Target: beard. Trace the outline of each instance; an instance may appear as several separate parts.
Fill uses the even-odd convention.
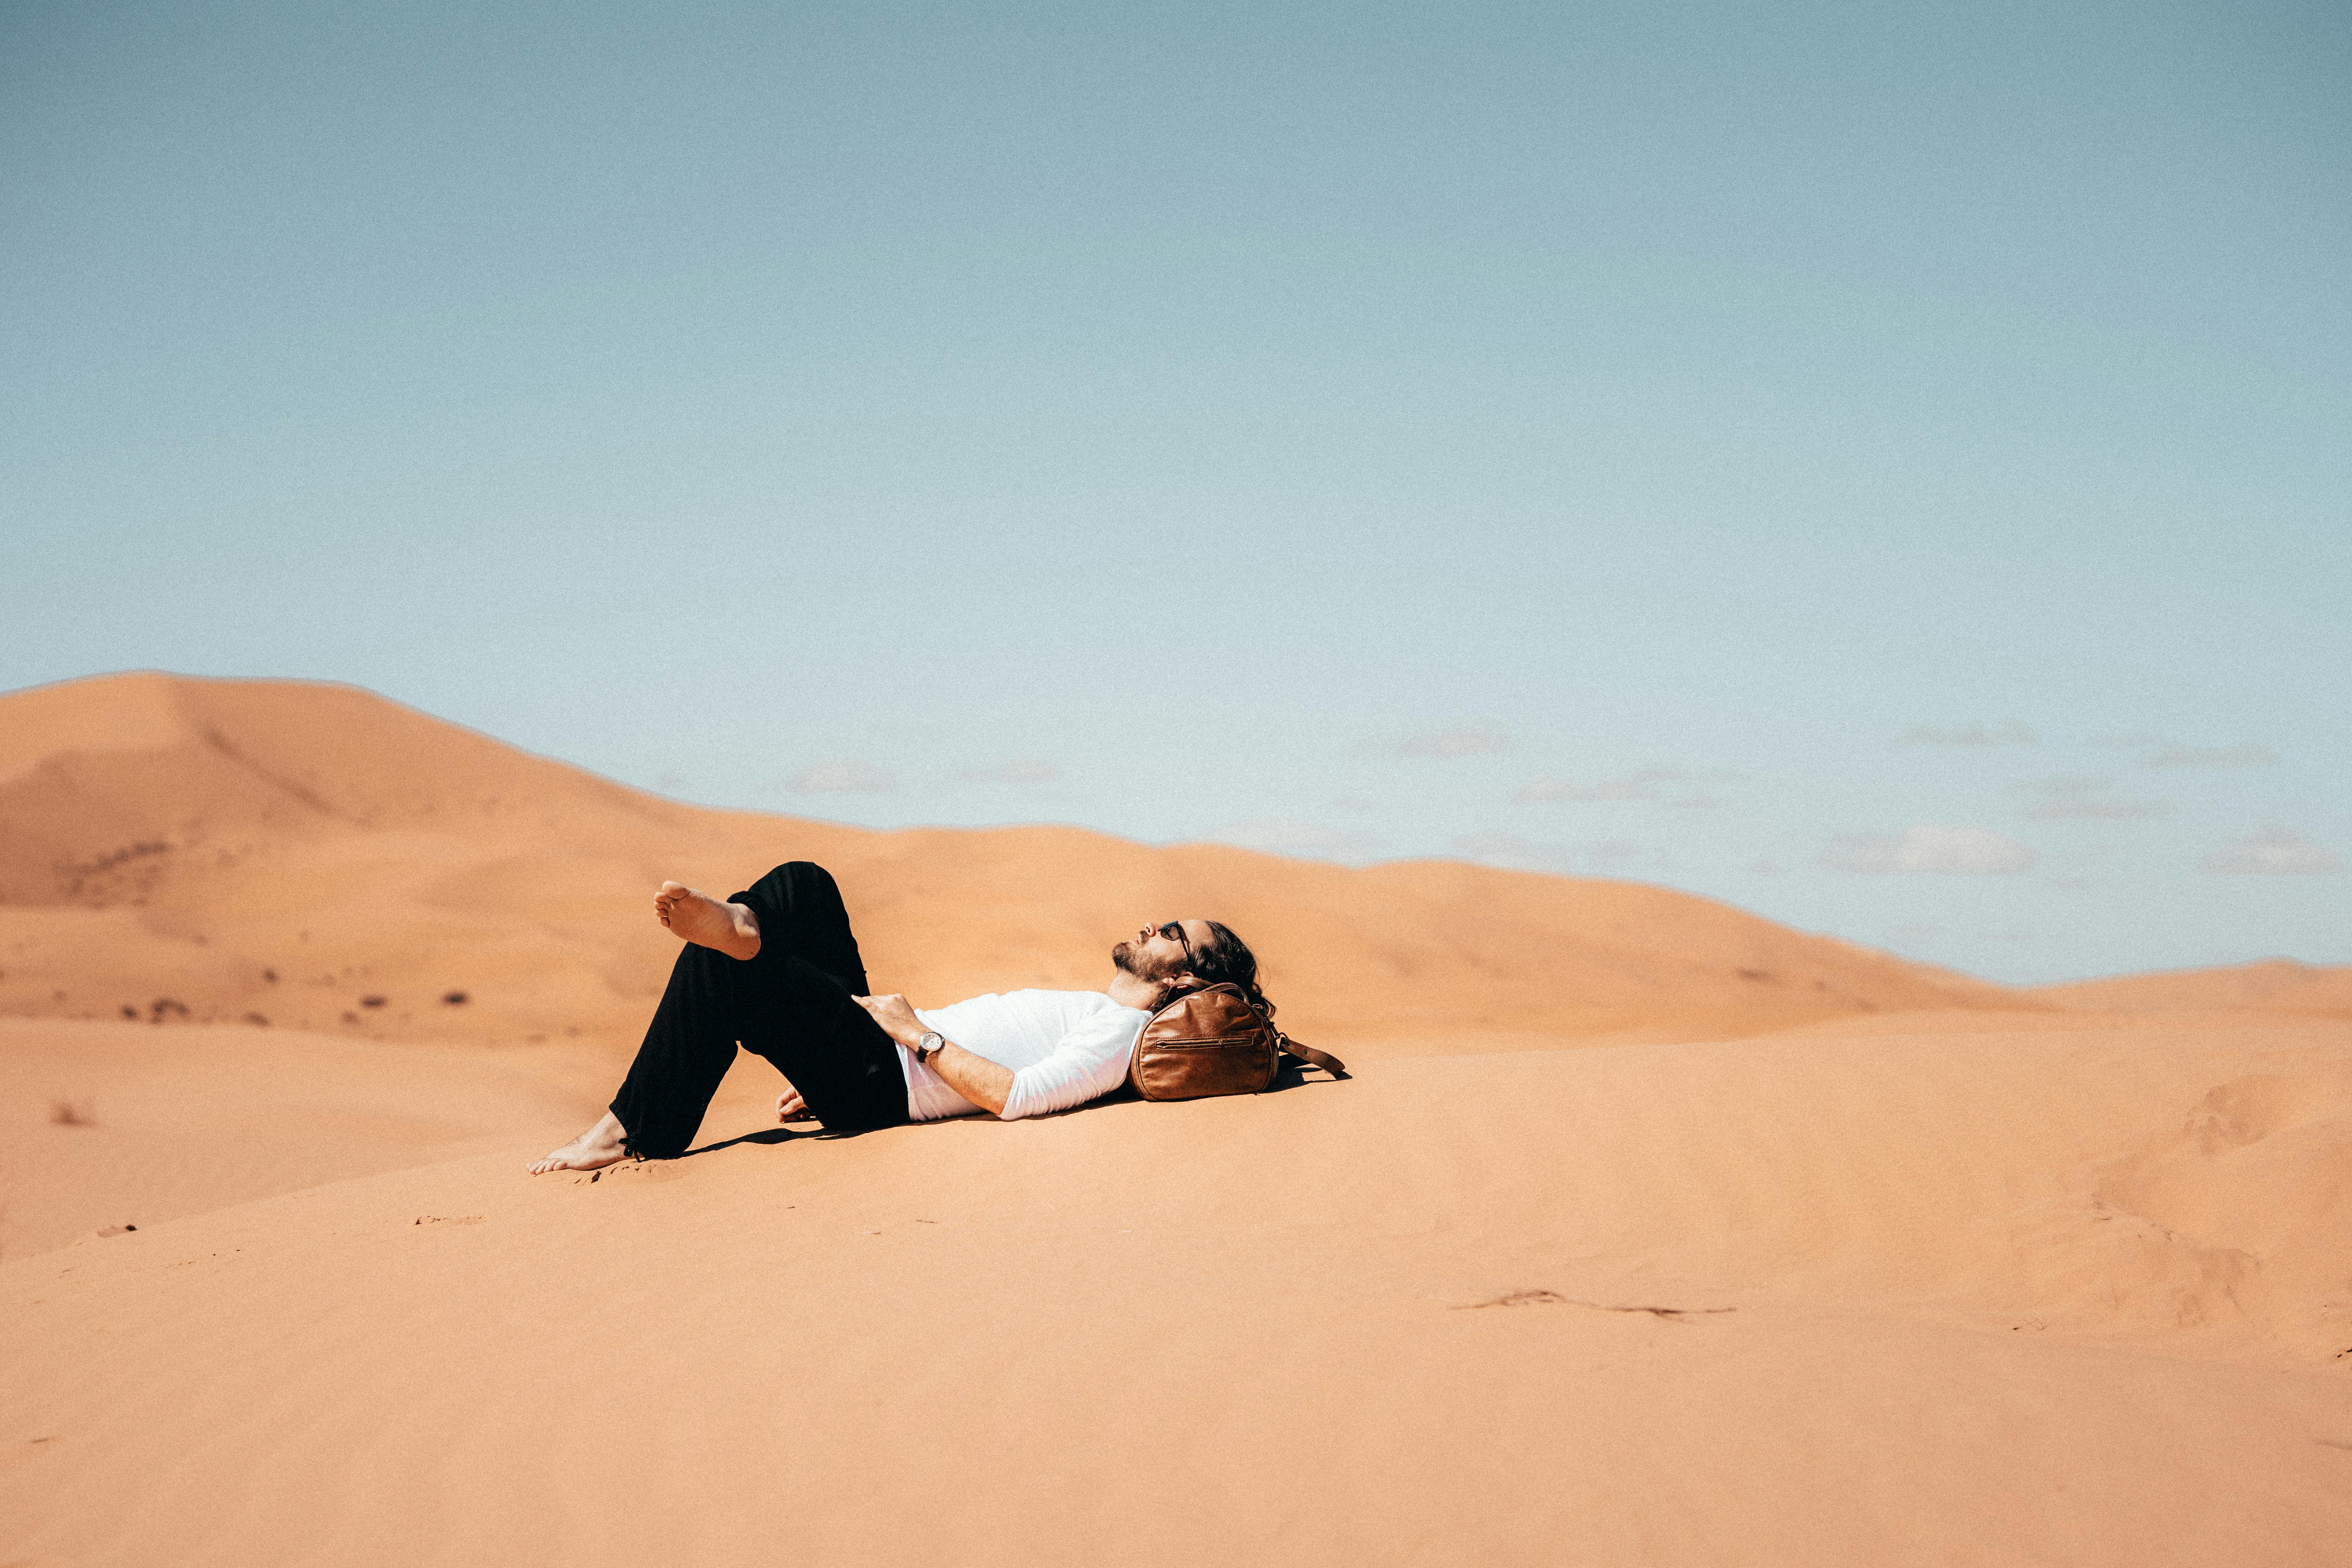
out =
[[[1176,973],[1176,965],[1171,961],[1139,955],[1132,942],[1121,941],[1112,948],[1111,957],[1115,967],[1139,979],[1149,982],[1164,982]]]

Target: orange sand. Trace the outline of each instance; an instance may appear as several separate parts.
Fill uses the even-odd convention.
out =
[[[2172,1014],[2001,991],[1655,889],[1420,864],[1354,872],[1202,847],[1159,851],[1065,829],[881,835],[656,802],[346,689],[131,677],[0,698],[0,1563],[414,1563],[793,1559],[830,1563],[2344,1563],[2352,1561],[2352,1024],[2201,992]],[[929,1002],[993,984],[1090,982],[1112,933],[1179,907],[1227,918],[1268,953],[1286,1018],[1357,1065],[1354,1079],[1187,1106],[1118,1102],[1031,1123],[962,1122],[842,1138],[761,1130],[774,1075],[746,1058],[686,1161],[532,1182],[520,1164],[594,1113],[672,951],[645,907],[661,874],[726,885],[791,855],[840,870],[877,977]]]
[[[2315,966],[2280,958],[2233,967],[2139,974],[2035,988],[2033,994],[2064,1007],[2146,1013],[2237,1008],[2352,1020],[2352,966]]]

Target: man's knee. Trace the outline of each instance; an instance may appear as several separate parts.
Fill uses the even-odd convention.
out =
[[[819,863],[803,860],[786,863],[778,869],[809,889],[837,897],[837,883],[833,875]]]
[[[830,872],[819,863],[803,860],[782,863],[772,868],[754,884],[755,889],[770,890],[778,895],[788,908],[803,903],[811,898],[838,900],[837,883]]]

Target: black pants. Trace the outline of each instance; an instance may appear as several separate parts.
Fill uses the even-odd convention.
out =
[[[907,1121],[908,1089],[891,1038],[851,997],[867,993],[862,961],[835,879],[810,861],[780,865],[730,901],[749,905],[761,925],[761,949],[751,960],[738,960],[696,943],[684,946],[634,1064],[610,1109],[622,1124],[632,1153],[653,1158],[675,1157],[688,1147],[740,1044],[776,1065],[829,1130],[866,1129]]]

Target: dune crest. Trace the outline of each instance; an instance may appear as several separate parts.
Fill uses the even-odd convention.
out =
[[[2030,994],[2063,1007],[2135,1013],[2172,1013],[2208,1010],[2250,1010],[2352,1019],[2352,965],[2311,965],[2286,959],[2271,959],[2242,965],[2135,974],[2032,988]]]
[[[932,1002],[1015,985],[1097,984],[1108,942],[1144,918],[1192,909],[1227,921],[1259,949],[1286,1023],[1307,1039],[1722,1037],[1852,1015],[1929,1009],[2041,1010],[2049,1001],[1788,928],[1701,898],[1637,884],[1515,873],[1450,862],[1402,862],[1354,869],[1202,844],[1153,847],[1071,827],[872,832],[777,816],[693,808],[625,788],[346,686],[135,674],[95,679],[0,696],[0,1015],[270,1023],[376,1038],[633,1043],[673,950],[644,909],[663,877],[730,891],[782,858],[822,860],[842,879],[877,984]]]

